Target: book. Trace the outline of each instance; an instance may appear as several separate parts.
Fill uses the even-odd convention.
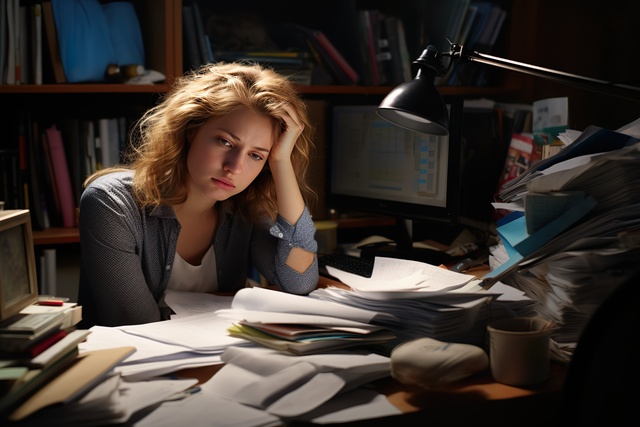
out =
[[[7,26],[7,39],[6,41],[7,51],[6,74],[4,83],[9,84],[16,84],[16,65],[17,67],[16,58],[17,54],[16,49],[17,43],[18,9],[18,0],[7,0],[6,8]]]
[[[43,187],[49,220],[50,225],[58,225],[62,223],[62,219],[60,199],[52,161],[49,149],[48,141],[45,130],[40,133],[40,146],[43,159],[43,166],[42,173],[44,182]]]
[[[18,51],[16,73],[17,84],[28,84],[33,83],[31,72],[30,43],[31,38],[29,35],[31,8],[25,5],[19,5],[18,12],[18,27],[17,31],[18,43],[17,47]]]
[[[136,351],[135,347],[125,346],[84,352],[77,357],[75,362],[66,369],[59,371],[57,376],[40,388],[11,412],[8,418],[12,421],[19,421],[41,409],[54,404],[68,404],[75,401],[97,385],[111,372],[115,366]]]
[[[27,366],[35,368],[45,368],[53,363],[68,352],[74,348],[77,349],[79,343],[85,340],[87,336],[92,332],[88,330],[78,329],[69,333],[64,337],[39,354],[27,361]]]
[[[507,153],[502,173],[497,188],[501,188],[504,184],[526,172],[536,161],[540,160],[540,156],[536,153],[532,134],[518,133],[514,133],[511,137],[511,141]]]
[[[46,0],[42,2],[42,16],[45,32],[47,49],[55,83],[64,83],[67,81],[62,62],[54,16],[52,7],[51,0]]]
[[[43,56],[42,51],[42,4],[35,4],[31,6],[32,25],[31,38],[32,60],[32,80],[33,84],[43,84],[42,65]]]
[[[205,31],[203,19],[198,2],[197,0],[191,0],[193,12],[193,22],[197,39],[197,44],[199,48],[200,57],[203,64],[214,62],[214,58],[209,38]]]
[[[184,65],[184,69],[187,70],[196,68],[203,63],[201,57],[194,23],[193,6],[185,4],[182,7],[183,35]]]
[[[119,138],[118,123],[116,118],[101,118],[97,120],[99,130],[101,157],[102,168],[105,168],[114,166],[120,162],[120,149]]]
[[[33,358],[37,356],[60,340],[64,338],[69,333],[64,329],[58,329],[60,330],[55,330],[51,333],[46,335],[40,339],[35,342],[30,344],[25,350],[19,352],[13,353],[10,355],[20,358]],[[5,355],[9,355],[9,353],[5,353]]]
[[[7,61],[7,0],[0,0],[0,84],[4,84],[6,82],[5,78],[6,74],[5,70]]]
[[[374,38],[369,10],[359,10],[357,23],[359,30],[361,45],[361,53],[363,60],[369,73],[364,73],[364,78],[365,84],[373,86],[379,86],[379,77],[378,64],[376,54],[376,49],[375,45],[377,42]]]
[[[61,133],[54,123],[53,125],[46,129],[48,146],[59,196],[63,223],[63,227],[70,228],[75,226],[75,199],[71,182],[70,172]]]
[[[405,81],[405,78],[403,66],[403,58],[401,52],[400,38],[398,24],[398,18],[394,16],[388,16],[384,18],[384,32],[388,43],[390,58],[387,62],[387,73],[390,84],[397,85]]]
[[[27,118],[25,121],[25,129],[27,145],[28,165],[28,177],[30,189],[29,194],[32,223],[32,228],[42,230],[47,229],[50,225],[46,203],[45,195],[43,191],[44,178],[41,154],[39,127],[37,121]]]
[[[6,413],[14,408],[25,400],[32,393],[40,388],[59,373],[70,365],[76,360],[78,352],[77,348],[71,350],[57,360],[48,367],[40,369],[29,369],[27,373],[18,381],[13,385],[0,401],[0,414]]]
[[[316,56],[320,66],[324,67],[338,83],[348,85],[357,84],[360,80],[360,76],[325,34],[323,31],[294,24],[288,24],[283,26],[279,29],[281,38],[296,39],[297,47],[303,49],[308,49],[312,54]]]
[[[20,313],[5,320],[0,323],[0,334],[5,335],[10,334],[9,336],[18,336],[23,335],[27,336],[51,329],[52,325],[59,325],[64,317],[62,313],[55,312],[57,313],[27,313],[29,314]]]

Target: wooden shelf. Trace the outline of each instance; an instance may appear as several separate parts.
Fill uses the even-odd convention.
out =
[[[170,87],[166,84],[147,84],[143,85],[127,84],[45,84],[41,85],[25,84],[20,85],[0,85],[0,94],[44,94],[67,93],[151,93],[166,92]]]
[[[166,93],[171,87],[167,84],[136,85],[132,84],[98,84],[71,84],[15,85],[0,85],[0,94],[53,94],[94,93]],[[298,90],[301,94],[316,95],[385,95],[394,87],[390,86],[342,86],[338,85],[326,86],[298,86]],[[444,86],[437,89],[444,95],[463,95],[469,97],[505,95],[516,95],[518,90],[505,87],[448,87]]]
[[[52,245],[57,244],[80,243],[79,228],[48,228],[50,229],[33,231],[33,237],[34,245]]]

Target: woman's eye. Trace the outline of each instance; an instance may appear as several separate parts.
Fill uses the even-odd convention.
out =
[[[227,146],[231,146],[231,143],[227,140],[223,138],[218,138],[219,143],[222,145]]]
[[[262,161],[264,159],[261,155],[253,153],[249,155],[255,160],[260,161]]]

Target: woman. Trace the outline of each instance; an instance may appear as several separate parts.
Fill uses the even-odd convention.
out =
[[[252,65],[218,63],[206,65],[180,78],[164,99],[141,118],[133,135],[133,155],[129,167],[102,170],[87,179],[80,202],[79,219],[82,260],[78,303],[83,306],[82,327],[147,323],[167,319],[170,311],[162,304],[166,289],[203,292],[232,291],[245,286],[250,265],[255,267],[270,283],[287,292],[306,295],[316,287],[318,279],[315,228],[307,207],[309,198],[315,195],[304,179],[312,146],[311,129],[304,104],[289,81],[271,70]]]

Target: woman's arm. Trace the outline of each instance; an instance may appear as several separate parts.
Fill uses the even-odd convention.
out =
[[[291,154],[296,143],[304,128],[291,106],[286,106],[285,111],[281,116],[286,128],[274,145],[269,156],[269,163],[276,188],[278,212],[281,217],[292,225],[296,225],[305,208],[304,202],[291,160]],[[288,256],[286,262],[288,266],[301,273],[307,270],[314,262],[314,252],[298,247],[293,247]]]
[[[79,218],[81,249],[81,266],[80,295],[83,300],[79,301],[87,315],[97,325],[112,326],[144,323],[161,320],[159,307],[145,279],[140,255],[143,242],[143,235],[139,219],[140,215],[133,200],[128,201],[117,198],[122,194],[117,191],[107,192],[102,189],[88,187],[81,197]],[[133,220],[137,218],[138,224]]]

